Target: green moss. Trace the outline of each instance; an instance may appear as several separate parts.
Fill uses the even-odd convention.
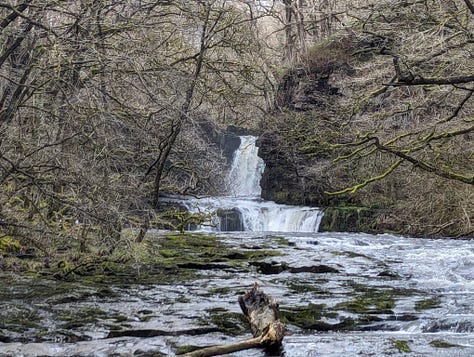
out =
[[[30,328],[39,328],[41,321],[41,317],[38,312],[29,310],[23,306],[19,305],[12,305],[7,309],[0,311],[0,329],[3,329],[20,332],[24,331]]]
[[[427,299],[418,301],[415,302],[415,307],[413,308],[417,311],[421,311],[429,309],[437,308],[441,307],[439,298],[435,297]]]
[[[293,281],[288,283],[288,288],[294,292],[298,293],[311,292],[320,292],[322,291],[319,287],[309,284],[300,283],[294,282]]]
[[[0,240],[0,254],[13,253],[20,251],[23,248],[19,241],[9,236],[3,236]]]
[[[213,288],[208,291],[209,295],[226,295],[230,293],[231,291],[232,290],[228,287],[221,287],[219,288]]]
[[[440,340],[434,340],[429,343],[429,344],[434,347],[437,348],[449,348],[460,347],[460,345],[450,343],[446,341]]]
[[[355,258],[360,257],[372,260],[372,258],[368,257],[369,256],[363,254],[350,251],[332,251],[331,254],[338,256],[346,256],[350,258]]]
[[[285,247],[289,246],[289,241],[288,239],[284,237],[276,236],[277,237],[272,237],[277,243],[280,246]]]
[[[117,323],[128,321],[128,317],[124,315],[120,314],[109,313],[101,309],[92,307],[78,311],[73,314],[70,314],[65,311],[63,313],[58,315],[58,319],[64,321],[62,328],[71,330],[75,329],[80,328],[88,324],[95,324],[99,321],[104,320],[113,320]]]
[[[203,347],[192,345],[185,345],[176,348],[176,355],[184,355],[186,354],[202,348]]]
[[[391,340],[392,346],[400,352],[403,353],[410,353],[412,352],[408,344],[408,341],[400,340]]]
[[[199,278],[204,269],[215,269],[218,265],[213,263],[220,263],[224,266],[230,266],[245,270],[250,269],[248,262],[261,260],[269,257],[282,255],[277,249],[264,249],[232,248],[225,244],[217,236],[191,232],[184,233],[173,233],[157,236],[149,235],[141,242],[128,242],[115,248],[112,253],[96,249],[87,253],[78,254],[75,250],[62,252],[45,268],[42,263],[38,266],[39,272],[27,272],[29,276],[37,277],[52,276],[58,281],[69,282],[80,281],[84,284],[94,286],[113,283],[117,285],[171,283]],[[185,267],[196,263],[203,264],[204,268],[200,271],[195,269],[186,269]],[[110,291],[104,291],[97,295],[109,296]],[[24,264],[24,260],[20,260],[18,264]]]
[[[246,317],[242,313],[238,313],[226,311],[221,309],[212,309],[208,311],[208,316],[200,320],[201,325],[213,325],[217,327],[219,331],[227,335],[235,336],[240,335],[248,331],[248,322]]]
[[[280,320],[285,323],[297,326],[303,328],[313,328],[319,324],[324,312],[326,305],[322,304],[310,304],[306,306],[286,308],[280,308]]]
[[[163,257],[166,258],[179,257],[180,253],[181,252],[175,251],[177,250],[165,249],[161,249],[157,252]]]
[[[374,222],[376,222],[377,212],[379,211],[363,206],[338,206],[336,207],[327,207],[324,212],[324,215],[321,221],[320,230],[323,231],[336,231],[359,232],[375,232]]]
[[[245,254],[247,262],[248,261],[254,261],[269,257],[284,256],[285,254],[276,250],[263,249],[259,249],[257,250],[251,250],[243,252],[243,254]]]
[[[337,309],[359,314],[392,314],[392,310],[396,305],[394,296],[395,292],[391,290],[376,289],[350,281],[349,283],[359,295],[354,298],[353,300],[337,304],[334,308]]]

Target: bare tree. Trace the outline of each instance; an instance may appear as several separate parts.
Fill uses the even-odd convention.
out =
[[[150,221],[146,212],[157,206],[161,192],[206,192],[224,170],[219,150],[205,139],[197,121],[208,113],[208,121],[241,122],[252,107],[265,102],[262,88],[268,88],[268,79],[262,70],[264,61],[259,60],[258,43],[251,26],[260,16],[259,10],[233,1],[80,1],[27,1],[15,6],[13,2],[0,5],[0,134],[0,228],[5,234],[20,236],[46,251],[53,241],[64,241],[65,236],[79,239],[82,247],[92,231],[112,250],[121,234],[122,226]],[[43,232],[44,239],[28,232]]]

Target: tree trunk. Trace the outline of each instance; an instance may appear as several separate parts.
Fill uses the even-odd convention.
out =
[[[226,345],[214,346],[191,352],[185,355],[185,357],[204,357],[221,355],[243,350],[255,348],[265,348],[271,350],[279,349],[284,336],[285,329],[284,324],[279,321],[279,316],[278,303],[260,290],[258,284],[255,282],[253,288],[245,294],[239,297],[239,304],[243,312],[246,316],[249,322],[252,333],[254,337],[250,339],[235,343]]]
[[[207,45],[209,18],[211,9],[210,4],[207,9],[206,19],[205,19],[201,33],[200,50],[196,60],[196,65],[191,82],[186,92],[185,98],[177,122],[172,124],[171,131],[164,148],[159,154],[159,158],[154,165],[157,164],[157,169],[155,177],[154,198],[154,207],[156,208],[159,203],[159,196],[161,185],[161,181],[164,169],[170,153],[181,131],[184,121],[188,119],[192,103],[197,82],[200,77]]]

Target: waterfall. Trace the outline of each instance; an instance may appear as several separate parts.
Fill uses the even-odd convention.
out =
[[[241,144],[234,154],[232,163],[227,180],[227,196],[199,198],[188,198],[182,202],[191,213],[207,213],[213,218],[197,228],[201,230],[216,231],[264,231],[287,232],[317,232],[323,213],[320,209],[315,207],[295,206],[279,204],[261,199],[261,191],[260,182],[265,165],[263,160],[258,156],[258,149],[256,145],[256,138],[252,136],[240,136]]]
[[[235,151],[231,168],[227,179],[228,191],[231,196],[242,197],[260,197],[261,192],[260,181],[265,165],[263,160],[258,155],[258,149],[256,146],[256,137],[250,136],[240,136],[241,143],[238,149]]]

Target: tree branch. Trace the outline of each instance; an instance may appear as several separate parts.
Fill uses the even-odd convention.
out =
[[[400,85],[448,85],[463,84],[467,83],[474,82],[474,75],[465,75],[467,76],[462,76],[443,78],[433,78],[431,77],[425,78],[418,76],[414,78],[410,77],[399,77],[397,82],[391,85],[395,86]]]
[[[1,33],[3,29],[4,29],[18,17],[20,16],[20,13],[27,9],[31,1],[28,1],[24,3],[17,6],[16,8],[8,5],[4,5],[1,7],[7,7],[13,11],[4,19],[0,22],[0,33]]]
[[[448,171],[434,166],[410,156],[400,151],[386,146],[380,143],[379,139],[376,137],[371,137],[374,141],[374,145],[381,151],[387,152],[392,154],[402,159],[411,163],[415,166],[425,171],[430,172],[438,176],[452,180],[458,181],[472,185],[474,185],[474,176],[469,177],[469,176],[464,175]]]
[[[384,178],[394,171],[404,160],[400,159],[392,165],[383,173],[365,180],[361,183],[351,187],[346,188],[342,190],[333,192],[325,192],[326,194],[331,195],[337,195],[345,193],[349,193],[353,194],[359,189],[364,187],[370,183],[376,181],[380,180]]]
[[[469,0],[465,0],[463,1],[467,4],[466,5],[472,14],[474,14],[474,4]]]

